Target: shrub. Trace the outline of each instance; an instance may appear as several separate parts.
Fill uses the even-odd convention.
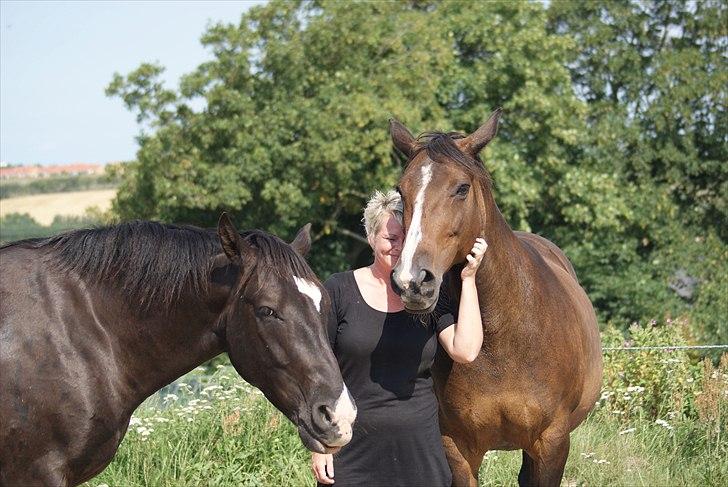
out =
[[[606,351],[604,357],[604,387],[598,406],[628,421],[642,418],[651,420],[696,417],[695,400],[702,377],[702,368],[694,364],[686,350],[675,349],[671,350]],[[667,320],[663,327],[652,321],[645,325],[633,324],[629,329],[626,337],[612,325],[602,334],[604,348],[629,346],[642,347],[673,345],[687,345],[686,326],[683,322]]]

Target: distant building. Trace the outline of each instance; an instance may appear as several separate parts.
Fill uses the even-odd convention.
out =
[[[53,176],[66,175],[74,176],[79,175],[99,175],[104,173],[104,166],[99,164],[80,164],[59,165],[51,166],[28,166],[0,167],[0,180],[45,178]]]

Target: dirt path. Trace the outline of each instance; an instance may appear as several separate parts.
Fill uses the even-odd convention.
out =
[[[56,215],[73,216],[80,216],[84,214],[87,208],[96,207],[103,211],[110,209],[111,201],[116,193],[116,189],[109,189],[105,190],[97,190],[42,194],[4,199],[0,200],[0,218],[10,213],[27,213],[39,223],[43,225],[49,225]]]

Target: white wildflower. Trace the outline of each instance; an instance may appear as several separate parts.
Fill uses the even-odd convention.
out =
[[[661,419],[657,419],[655,422],[655,424],[659,425],[669,430],[673,430],[673,427],[666,421]]]
[[[167,403],[174,401],[176,401],[180,398],[176,395],[171,393],[169,394],[167,394],[164,398],[164,402]]]
[[[619,435],[623,435],[635,432],[636,430],[636,428],[629,428],[627,429],[620,432],[619,431]]]

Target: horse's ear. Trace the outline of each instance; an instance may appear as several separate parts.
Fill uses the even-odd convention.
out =
[[[414,156],[415,152],[416,140],[407,128],[397,120],[393,118],[389,119],[390,125],[390,134],[395,148],[405,155],[409,161]]]
[[[224,252],[229,259],[236,264],[241,265],[243,260],[243,254],[249,249],[249,244],[241,237],[228,216],[224,211],[219,218],[217,230],[218,235]]]
[[[491,115],[485,124],[484,124],[465,139],[465,151],[474,157],[494,138],[497,132],[499,120],[502,112],[502,108],[497,108]]]
[[[311,223],[307,223],[299,230],[294,240],[290,244],[293,249],[300,255],[304,257],[307,255],[310,250],[311,244],[311,240],[310,233]]]

